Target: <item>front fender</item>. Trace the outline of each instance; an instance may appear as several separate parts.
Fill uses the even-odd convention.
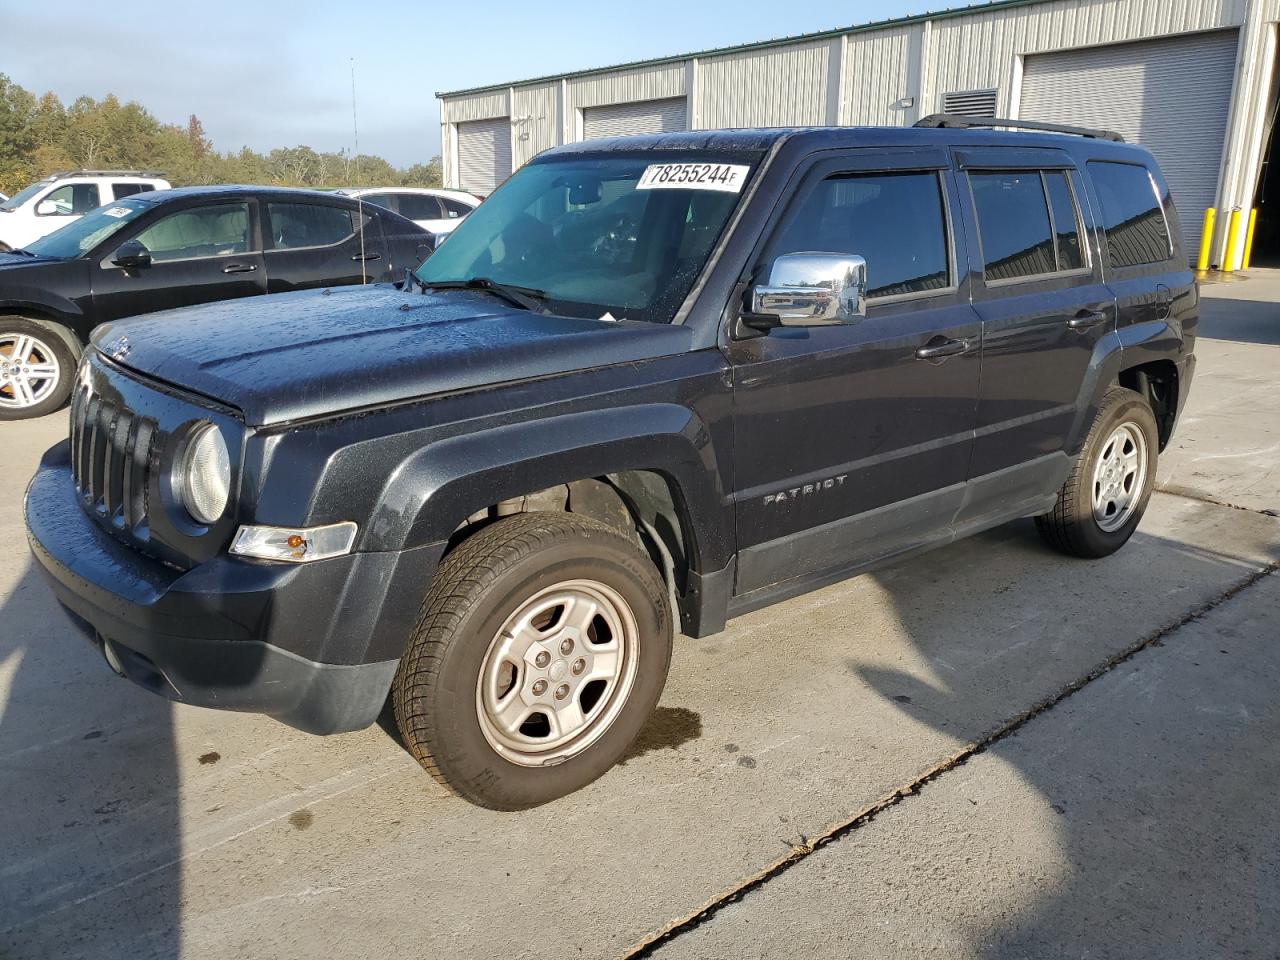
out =
[[[381,492],[361,549],[374,551],[404,549],[447,539],[470,514],[501,501],[574,480],[628,470],[650,470],[667,476],[688,524],[691,563],[695,570],[715,570],[727,564],[731,548],[724,496],[708,428],[691,409],[673,403],[655,403],[568,414],[538,421],[511,424],[441,440],[413,453],[395,469]]]

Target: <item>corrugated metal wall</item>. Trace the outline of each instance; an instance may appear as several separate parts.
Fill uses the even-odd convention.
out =
[[[823,41],[708,58],[698,62],[698,116],[701,127],[781,126],[822,124],[826,122],[829,42]]]
[[[582,109],[601,105],[687,97],[689,123],[698,128],[837,123],[905,125],[940,109],[945,93],[996,88],[1000,115],[1017,115],[1024,56],[1224,28],[1243,28],[1218,203],[1246,204],[1259,157],[1260,123],[1270,76],[1255,67],[1273,42],[1280,0],[1046,0],[1018,5],[1000,5],[926,15],[908,22],[728,51],[692,55],[667,61],[442,96],[441,109],[446,175],[457,177],[456,123],[511,114],[516,124],[514,162],[519,165],[547,146],[582,138]]]

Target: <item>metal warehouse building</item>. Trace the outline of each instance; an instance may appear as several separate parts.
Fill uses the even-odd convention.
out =
[[[993,3],[820,33],[439,94],[445,183],[484,195],[541,150],[563,143],[625,134],[726,127],[802,125],[907,125],[936,112],[1039,120],[1106,127],[1150,148],[1162,163],[1182,215],[1190,251],[1198,249],[1203,210],[1262,209],[1255,255],[1280,256],[1280,230],[1267,209],[1280,210],[1280,176],[1267,176],[1276,94],[1274,79],[1280,0],[998,0]],[[1226,265],[1228,216],[1219,216],[1210,260]],[[1244,245],[1230,246],[1238,268]]]

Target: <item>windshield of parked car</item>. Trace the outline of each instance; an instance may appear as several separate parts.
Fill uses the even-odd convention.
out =
[[[0,203],[0,211],[11,212],[17,209],[48,186],[50,181],[45,180],[35,183],[23,189],[2,203]]]
[[[113,235],[150,208],[149,204],[126,199],[91,211],[73,222],[29,244],[24,248],[30,253],[60,259],[72,259],[82,255]]]
[[[537,294],[553,312],[573,316],[670,322],[689,292],[738,203],[759,156],[756,152],[639,152],[553,157],[524,166],[475,210],[416,272],[425,285],[460,283],[480,279]]]

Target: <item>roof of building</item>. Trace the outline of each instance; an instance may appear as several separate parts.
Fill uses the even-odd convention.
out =
[[[538,84],[556,80],[581,78],[618,71],[680,62],[693,58],[701,58],[833,38],[849,34],[867,32],[972,14],[1044,3],[1050,0],[991,0],[984,2],[933,12],[928,12],[803,34],[799,34],[745,44],[707,49],[580,70],[436,93],[437,98],[451,98]]]

